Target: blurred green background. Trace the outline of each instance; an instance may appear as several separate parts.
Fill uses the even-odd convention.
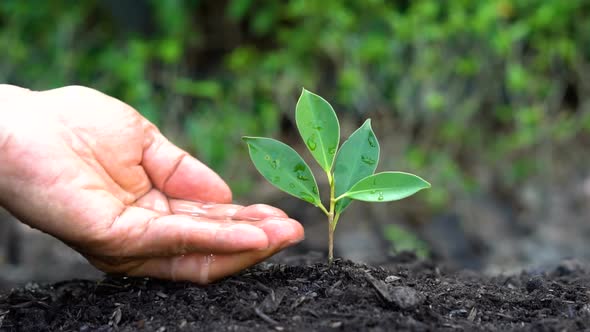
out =
[[[249,163],[241,135],[266,135],[298,144],[293,118],[295,102],[303,86],[329,99],[343,120],[346,136],[366,118],[373,118],[374,128],[384,147],[380,169],[407,170],[423,176],[434,185],[406,204],[414,209],[401,216],[406,224],[425,225],[438,216],[448,216],[463,199],[480,196],[514,215],[527,210],[529,193],[518,191],[534,178],[550,197],[555,184],[551,180],[575,171],[575,184],[588,175],[585,160],[579,161],[589,143],[590,123],[590,2],[581,0],[399,1],[368,0],[360,1],[323,0],[264,1],[250,0],[205,1],[192,0],[144,1],[28,1],[0,0],[0,81],[40,90],[74,84],[86,85],[125,101],[158,125],[166,135],[220,173],[243,201],[264,201],[265,196],[250,196],[263,184]],[[477,215],[469,223],[479,222]]]

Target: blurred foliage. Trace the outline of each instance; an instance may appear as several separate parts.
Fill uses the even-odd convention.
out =
[[[391,243],[393,255],[405,251],[409,251],[415,253],[417,257],[424,259],[430,257],[430,251],[428,245],[417,237],[413,232],[410,232],[400,226],[393,224],[385,225],[384,234],[385,238]]]
[[[303,86],[326,97],[337,109],[361,120],[369,116],[392,122],[392,139],[401,139],[401,156],[383,153],[397,159],[389,167],[414,171],[434,181],[427,200],[435,206],[442,206],[457,192],[478,189],[477,165],[485,165],[505,183],[514,184],[543,167],[533,159],[548,148],[571,143],[590,130],[590,112],[587,108],[590,85],[590,2],[581,0],[393,1],[294,0],[287,2],[247,0],[211,1],[30,1],[5,0],[0,2],[0,80],[40,90],[70,84],[88,85],[128,102],[161,127],[163,132],[218,170],[236,189],[247,190],[249,175],[242,170],[245,148],[239,139],[243,135],[278,135],[282,125],[292,117],[296,97]]]

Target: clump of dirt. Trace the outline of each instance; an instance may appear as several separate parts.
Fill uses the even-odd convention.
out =
[[[264,263],[212,285],[203,287],[184,282],[171,282],[151,279],[108,276],[99,281],[74,280],[44,286],[33,284],[0,296],[0,331],[191,331],[195,330],[210,331],[383,331],[400,330],[529,331],[590,330],[590,278],[584,266],[568,262],[550,271],[498,277],[488,277],[475,273],[445,270],[432,263],[405,257],[386,269],[357,264],[337,259],[332,266],[322,263],[309,264],[306,260],[291,260],[286,264]]]

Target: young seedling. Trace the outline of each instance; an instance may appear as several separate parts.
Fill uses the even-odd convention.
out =
[[[257,170],[278,189],[310,203],[322,210],[327,215],[329,230],[329,263],[333,261],[333,242],[334,232],[340,216],[353,200],[372,202],[384,202],[402,199],[431,186],[428,182],[415,175],[403,172],[383,172],[374,174],[379,158],[380,148],[369,119],[348,138],[339,149],[340,131],[338,119],[331,105],[319,96],[304,89],[296,105],[296,124],[302,138],[312,155],[327,175],[329,186],[329,203],[328,208],[322,203],[316,181],[308,165],[296,151],[287,145],[274,139],[261,137],[242,137],[248,146],[250,156]]]

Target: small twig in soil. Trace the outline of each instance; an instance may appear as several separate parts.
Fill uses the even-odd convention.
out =
[[[0,312],[0,328],[2,328],[4,319],[9,312],[10,311],[6,311],[4,312]]]
[[[270,317],[264,313],[258,308],[254,308],[255,313],[262,319],[266,322],[272,325],[276,326],[280,326],[280,323]]]
[[[313,310],[308,308],[305,308],[301,309],[301,312],[303,312],[307,313],[316,318],[317,318],[321,317]]]
[[[467,318],[470,321],[474,321],[475,318],[477,314],[477,310],[476,307],[473,307],[470,312]]]
[[[258,281],[256,281],[255,285],[260,289],[270,295],[273,302],[275,302],[275,295],[274,290],[266,286],[260,282]]]
[[[512,320],[514,320],[514,317],[513,317],[509,315],[497,312],[498,313],[495,313],[497,316]]]

